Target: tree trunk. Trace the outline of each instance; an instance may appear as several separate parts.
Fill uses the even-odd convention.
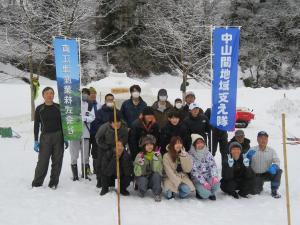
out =
[[[32,41],[30,37],[29,38],[29,56],[28,60],[30,75],[30,85],[31,101],[31,121],[34,121],[35,107],[34,96],[34,92],[33,75],[33,58]]]

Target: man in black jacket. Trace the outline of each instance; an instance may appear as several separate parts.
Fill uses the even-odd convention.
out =
[[[166,126],[161,129],[160,141],[161,151],[162,154],[166,153],[166,147],[169,143],[171,139],[173,136],[177,136],[181,137],[184,146],[187,152],[189,150],[190,146],[188,146],[189,142],[189,135],[187,129],[184,124],[180,122],[180,113],[177,111],[171,111],[168,115],[168,122]]]
[[[135,120],[132,125],[132,127],[129,132],[129,138],[128,142],[131,156],[133,161],[134,161],[136,156],[140,151],[140,147],[139,149],[141,139],[148,134],[149,134],[153,135],[156,139],[159,147],[160,144],[159,139],[160,134],[159,130],[160,130],[158,123],[157,123],[155,118],[153,109],[148,106],[143,109],[143,110],[141,115],[139,119]]]
[[[104,124],[108,122],[110,117],[113,113],[114,100],[114,96],[110,93],[105,96],[105,104],[98,110],[97,111],[95,115],[94,125],[96,130],[98,131],[99,128]],[[102,163],[97,160],[98,148],[98,144],[96,149],[93,151],[92,152],[93,162],[94,172],[95,172],[97,177],[97,181],[99,181],[97,185],[99,187],[101,187],[101,177],[98,177],[97,169],[102,167],[100,166],[102,165],[97,165],[98,163]]]
[[[98,130],[95,137],[98,146],[97,159],[97,186],[98,188],[103,187],[102,182],[102,176],[103,162],[105,165],[107,158],[104,157],[107,152],[112,152],[116,145],[115,140],[114,119],[114,115],[112,112],[109,116],[109,121],[102,125]],[[118,110],[117,113],[117,122],[118,136],[118,140],[122,142],[124,147],[127,144],[128,140],[128,131],[127,127],[125,123],[121,121],[121,114]],[[109,153],[111,157],[112,154]]]
[[[108,191],[110,186],[114,186],[115,184],[115,179],[117,178],[116,165],[116,156],[120,157],[119,158],[120,167],[120,193],[125,196],[126,196],[130,195],[126,188],[129,186],[132,179],[133,169],[133,163],[130,156],[121,141],[119,141],[117,147],[117,152],[115,147],[109,150],[103,155],[102,168],[102,177],[101,175],[102,189],[99,195],[104,195],[109,192]]]
[[[242,148],[242,154],[246,153],[250,148],[250,140],[247,138],[245,138],[245,135],[243,130],[236,130],[235,135],[230,141],[228,144],[228,146],[229,148],[229,145],[233,142],[239,142],[237,143],[241,144]],[[229,149],[227,148],[227,153],[229,153]]]
[[[246,198],[248,194],[252,193],[255,183],[255,174],[250,165],[250,161],[245,155],[241,154],[242,147],[238,142],[234,142],[230,144],[229,149],[230,153],[228,155],[228,160],[223,160],[222,170],[221,189],[224,192],[232,196],[238,200],[239,196]]]
[[[188,117],[183,122],[188,131],[189,136],[189,140],[188,145],[189,147],[191,144],[191,134],[198,134],[202,136],[204,138],[207,145],[209,143],[207,139],[210,138],[210,127],[208,118],[202,113],[201,114],[201,109],[197,103],[191,103],[189,107],[190,112]],[[210,150],[210,145],[209,148]]]

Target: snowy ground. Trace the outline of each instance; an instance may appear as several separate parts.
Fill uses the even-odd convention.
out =
[[[95,176],[91,182],[84,181],[76,182],[71,181],[70,160],[68,149],[66,150],[60,183],[56,192],[48,188],[49,173],[45,181],[44,187],[32,189],[31,184],[38,155],[33,150],[33,123],[29,122],[30,103],[29,94],[29,86],[25,84],[7,84],[0,84],[0,126],[12,126],[14,130],[21,134],[22,138],[18,139],[0,139],[0,171],[1,176],[0,183],[0,225],[17,225],[21,224],[36,225],[58,224],[63,225],[89,225],[102,224],[107,225],[116,224],[117,203],[116,194],[112,192],[103,197],[99,197],[99,190],[95,186]],[[270,196],[269,184],[265,184],[265,191],[259,196],[253,196],[249,199],[242,199],[236,200],[218,191],[216,202],[198,200],[194,197],[186,200],[172,200],[168,201],[164,199],[161,203],[155,203],[150,195],[141,200],[131,188],[131,197],[121,197],[122,224],[135,225],[151,225],[155,224],[172,225],[186,224],[193,225],[200,224],[221,225],[225,224],[236,225],[251,225],[255,224],[264,225],[281,225],[286,224],[285,191],[284,180],[283,178],[280,191],[284,198],[277,200]],[[266,130],[270,135],[270,145],[276,149],[283,162],[280,113],[286,111],[287,115],[287,131],[289,136],[300,136],[299,130],[300,122],[300,89],[281,91],[270,89],[261,89],[239,88],[238,93],[238,106],[245,106],[254,110],[256,118],[245,131],[247,137],[251,139],[252,145],[256,145],[256,135],[259,130]],[[289,175],[292,217],[292,224],[300,224],[300,198],[299,193],[300,181],[298,173],[300,169],[299,159],[300,155],[299,146],[288,146]],[[193,84],[193,89],[197,96],[197,101],[204,109],[210,105],[210,90],[199,85],[201,89]],[[153,86],[152,92],[156,94],[159,87],[167,87],[158,84],[170,84],[170,77],[152,78],[148,80]],[[182,94],[173,87],[167,86],[170,100],[174,100]],[[217,161],[220,166],[220,158],[218,154]],[[42,101],[40,96],[37,103]],[[41,89],[45,86],[41,83]],[[286,99],[282,98],[286,93]],[[230,133],[230,138],[234,134]]]

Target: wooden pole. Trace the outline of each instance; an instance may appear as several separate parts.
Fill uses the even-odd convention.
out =
[[[288,175],[287,151],[286,144],[286,130],[285,119],[285,115],[283,112],[282,117],[282,130],[283,146],[284,160],[284,164],[285,180],[286,198],[287,213],[288,225],[291,225],[291,221],[290,206],[289,190]]]
[[[116,104],[115,100],[114,102],[114,125],[115,141],[116,157],[116,161],[117,169],[116,167],[117,173],[117,191],[118,207],[117,212],[118,210],[118,225],[121,225],[120,210],[120,170],[119,159],[118,150],[119,152],[118,145],[118,139],[117,122]]]

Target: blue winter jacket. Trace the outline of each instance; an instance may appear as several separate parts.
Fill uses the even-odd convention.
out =
[[[134,121],[139,118],[140,112],[141,114],[143,110],[147,105],[140,96],[140,101],[138,105],[136,106],[133,104],[132,99],[127,99],[129,100],[124,101],[121,107],[122,119],[126,122],[128,127],[131,128],[133,121]]]

